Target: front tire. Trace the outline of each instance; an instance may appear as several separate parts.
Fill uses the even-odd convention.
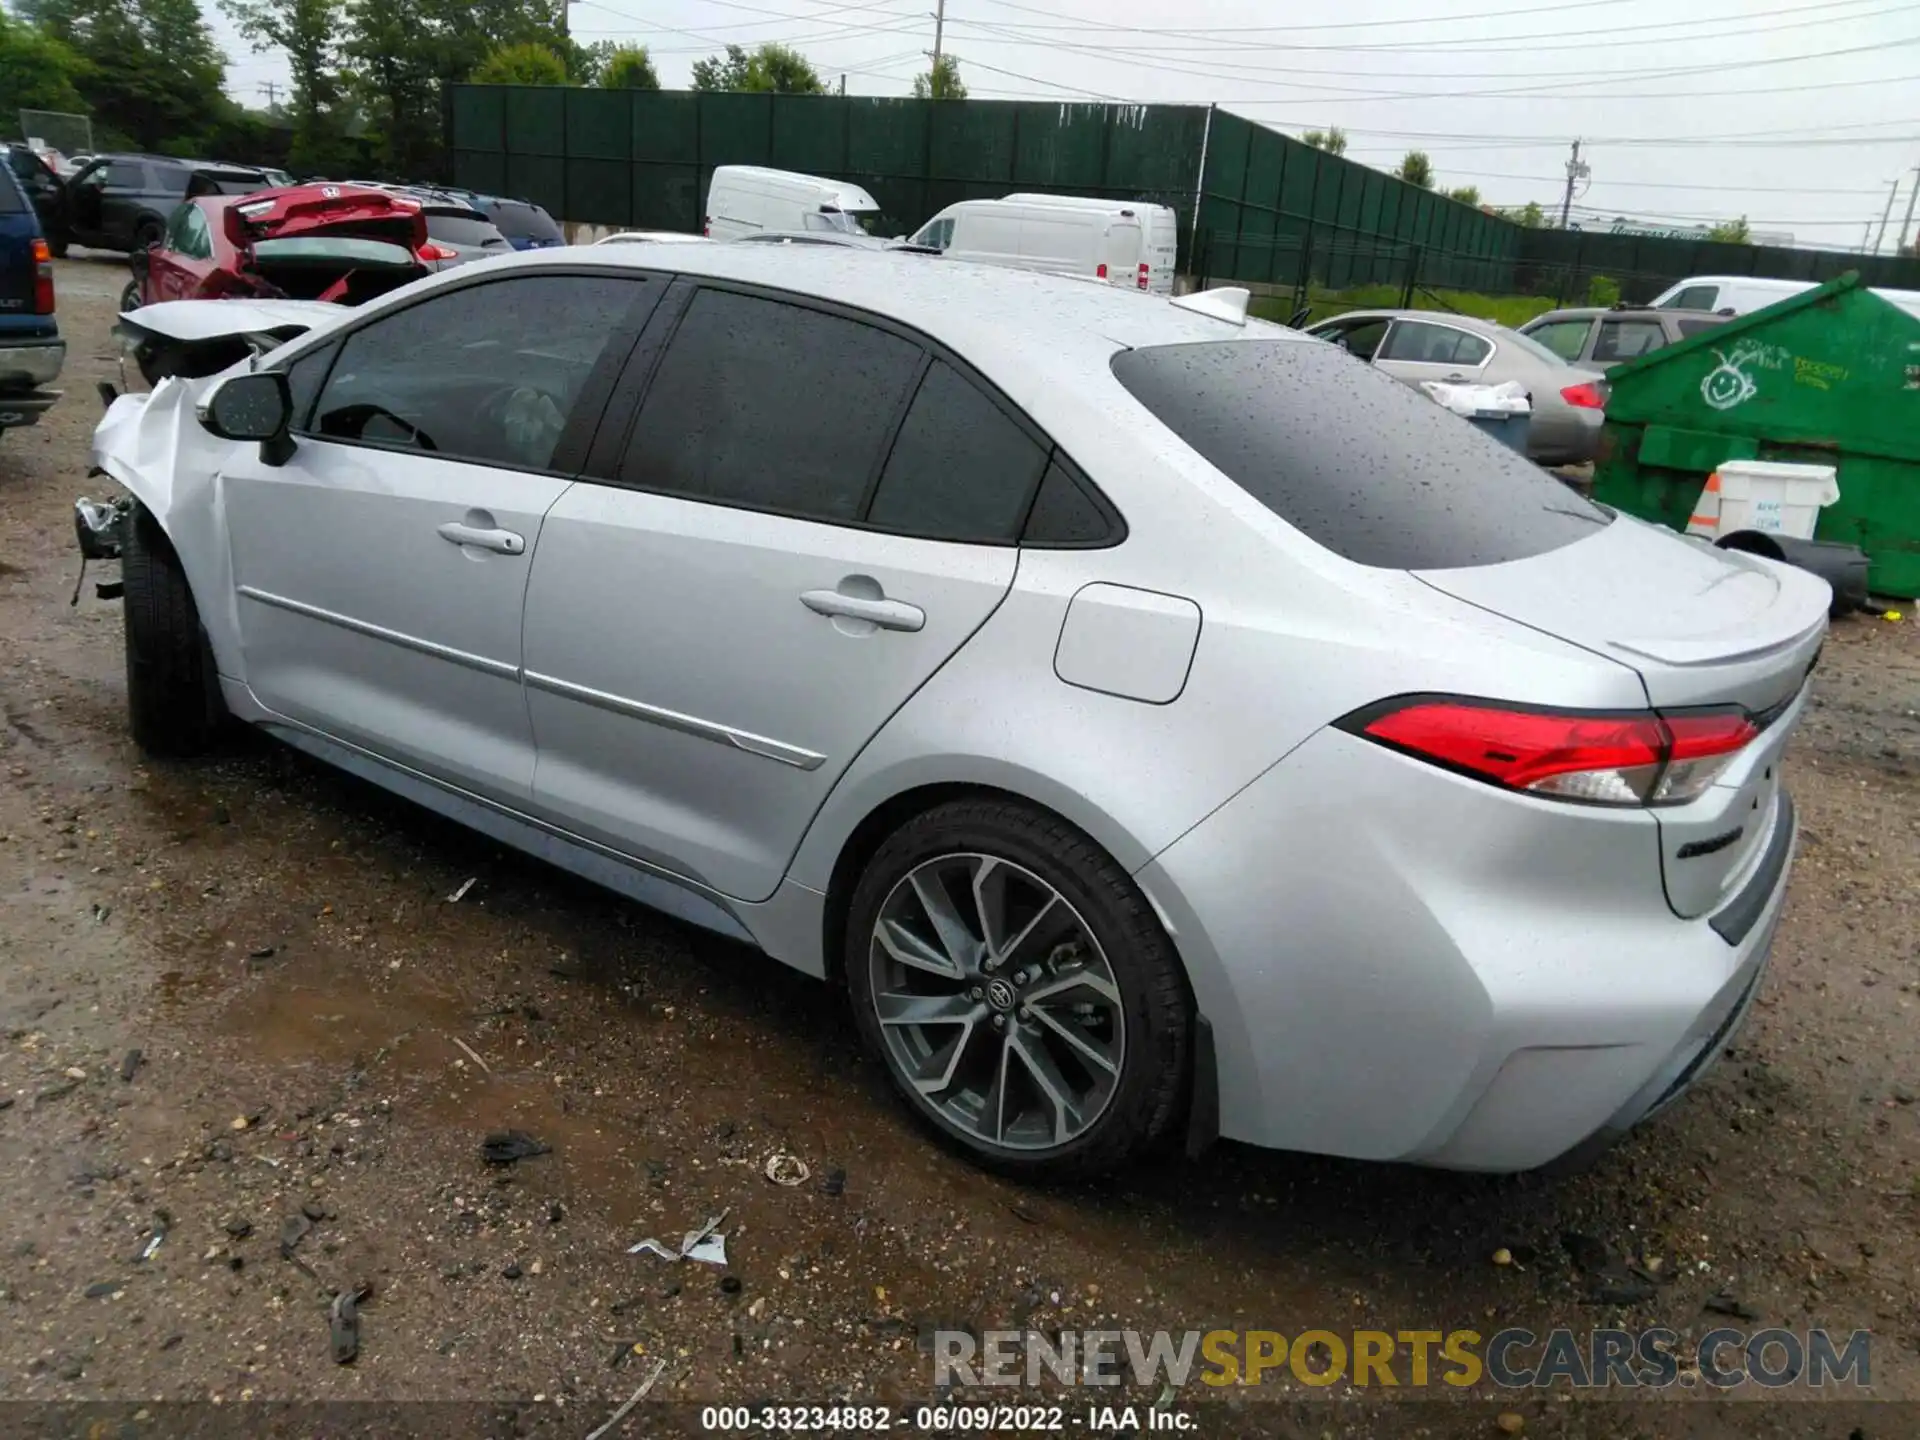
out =
[[[1193,1010],[1177,955],[1137,885],[1094,841],[1057,817],[1013,801],[983,797],[944,804],[906,823],[882,844],[856,885],[849,909],[844,971],[858,1026],[910,1108],[941,1137],[986,1166],[1024,1178],[1054,1180],[1098,1174],[1137,1160],[1164,1138],[1178,1117],[1186,1089]]]
[[[142,285],[137,278],[128,282],[121,293],[119,304],[120,314],[139,308],[142,302]]]
[[[126,522],[122,554],[122,570],[129,725],[137,745],[153,756],[179,758],[201,754],[212,745],[226,713],[218,688],[213,658],[189,584],[173,547],[148,509],[136,503]]]

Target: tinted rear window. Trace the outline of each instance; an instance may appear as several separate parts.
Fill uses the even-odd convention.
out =
[[[1419,393],[1326,344],[1286,340],[1247,340],[1153,347],[1122,352],[1111,361],[1114,375],[1143,406],[1255,499],[1324,547],[1356,563],[1387,568],[1436,569],[1488,565],[1545,553],[1591,535],[1611,519],[1561,482]]]
[[[491,222],[477,215],[463,212],[438,212],[428,209],[426,216],[428,232],[432,239],[451,245],[483,246],[491,242],[498,246],[504,240],[499,229]]]
[[[510,238],[523,238],[549,242],[563,239],[560,229],[547,213],[529,205],[501,204],[490,208],[490,213],[494,223],[502,234]]]

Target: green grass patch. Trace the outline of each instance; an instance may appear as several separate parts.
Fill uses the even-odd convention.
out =
[[[1515,328],[1556,306],[1551,298],[1527,296],[1495,296],[1451,290],[1430,291],[1415,289],[1411,308],[1462,314]],[[1401,307],[1401,288],[1384,284],[1355,287],[1340,292],[1314,291],[1307,297],[1311,310],[1309,324],[1353,310],[1394,309]],[[1291,296],[1255,297],[1249,311],[1258,318],[1285,324],[1294,308]]]

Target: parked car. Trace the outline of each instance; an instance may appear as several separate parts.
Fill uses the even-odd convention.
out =
[[[617,232],[603,237],[593,243],[597,245],[647,243],[709,243],[709,236],[679,232],[650,230]]]
[[[168,217],[183,199],[206,195],[234,195],[269,188],[267,177],[257,169],[149,155],[97,155],[63,182],[57,199],[58,219],[51,222],[49,241],[58,256],[71,244],[134,252],[145,250],[163,236]]]
[[[1526,385],[1533,408],[1526,452],[1529,458],[1544,465],[1577,465],[1593,460],[1604,419],[1604,389],[1590,374],[1576,369],[1534,340],[1495,323],[1449,313],[1422,311],[1357,311],[1309,326],[1305,333],[1331,343],[1413,387],[1426,380],[1496,384],[1513,381]]]
[[[942,210],[912,235],[912,243],[956,259],[1100,279],[1117,286],[1170,295],[1176,267],[1177,219],[1170,207],[1139,202],[1038,194],[1015,194],[1000,200],[963,200]]]
[[[805,174],[746,165],[721,165],[712,172],[702,232],[714,240],[732,240],[767,231],[794,232],[829,229],[864,234],[879,217],[879,207],[870,194],[857,185]]]
[[[543,207],[525,200],[462,192],[461,197],[486,216],[516,250],[558,247],[568,243],[560,227]]]
[[[515,248],[467,193],[437,187],[393,182],[348,182],[360,188],[380,190],[419,202],[427,221],[428,239],[419,252],[419,258],[435,271],[475,260],[504,254]]]
[[[1710,312],[1618,307],[1592,307],[1551,310],[1519,327],[1519,333],[1530,337],[1571,366],[1600,374],[1614,366],[1723,324],[1730,317]]]
[[[1404,387],[1295,332],[1247,319],[1245,290],[1163,299],[1013,270],[808,247],[705,246],[533,251],[342,310],[250,366],[112,401],[91,457],[131,498],[76,511],[88,553],[123,550],[130,726],[153,755],[199,753],[233,717],[489,834],[844,987],[862,1033],[914,1114],[976,1160],[1025,1175],[1090,1172],[1132,1160],[1172,1135],[1473,1169],[1519,1170],[1601,1144],[1686,1090],[1738,1030],[1760,982],[1783,898],[1796,824],[1779,772],[1826,629],[1827,586],[1805,573],[1615,516]],[[249,328],[255,301],[172,307]]]
[[[202,197],[180,203],[170,217],[159,243],[133,258],[134,277],[122,297],[121,311],[166,301],[251,296],[320,300],[354,305],[428,273],[419,253],[427,243],[423,208],[410,198],[350,186],[308,185],[238,196]]]
[[[1676,282],[1649,302],[1652,308],[1713,311],[1728,316],[1742,315],[1773,304],[1782,299],[1816,288],[1819,282],[1751,276],[1696,276]],[[1876,287],[1875,293],[1913,314],[1920,315],[1920,292]]]
[[[64,184],[59,172],[43,156],[26,145],[8,144],[1,146],[7,166],[37,214],[41,228],[41,235],[52,243],[52,232],[59,222]],[[55,253],[64,253],[64,242]]]
[[[47,390],[62,372],[66,350],[55,319],[56,302],[51,252],[34,206],[10,163],[0,174],[0,431],[31,425],[59,399],[59,392]]]

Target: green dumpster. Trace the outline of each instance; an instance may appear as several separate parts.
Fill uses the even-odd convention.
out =
[[[1709,474],[1728,459],[1756,459],[1837,466],[1840,499],[1820,512],[1815,539],[1857,546],[1870,558],[1869,584],[1877,594],[1920,597],[1920,319],[1873,293],[1852,273],[1610,370],[1606,420],[1595,468],[1594,499],[1628,513],[1685,531]]]

